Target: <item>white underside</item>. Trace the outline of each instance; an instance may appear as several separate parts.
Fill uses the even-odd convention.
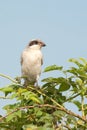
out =
[[[26,49],[28,50],[25,49],[22,54],[22,58],[23,60],[21,69],[22,73],[22,75],[27,77],[27,79],[31,82],[37,82],[40,76],[41,72],[41,65],[42,55],[41,51],[37,49],[38,50]]]

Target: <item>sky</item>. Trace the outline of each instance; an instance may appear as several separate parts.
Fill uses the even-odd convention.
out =
[[[44,55],[44,63],[42,69],[43,69],[47,66],[55,64],[57,65],[66,67],[69,66],[68,59],[73,58],[78,58],[80,57],[87,58],[87,1],[85,0],[43,0],[45,1],[39,0],[14,0],[16,1],[8,0],[0,0],[0,73],[2,73],[8,75],[12,77],[21,76],[20,57],[22,51],[32,38],[33,39],[40,39],[45,42],[47,46],[42,50],[42,51]],[[0,80],[0,87],[2,87],[8,83],[10,83],[9,81],[1,77]],[[0,114],[5,112],[2,111],[2,106],[9,103],[10,101],[4,102],[6,101],[0,100]],[[40,80],[47,76],[47,75],[42,73],[41,78]]]

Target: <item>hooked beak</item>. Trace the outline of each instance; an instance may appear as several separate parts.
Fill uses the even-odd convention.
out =
[[[41,45],[43,48],[44,46],[45,48],[46,44],[42,42]]]

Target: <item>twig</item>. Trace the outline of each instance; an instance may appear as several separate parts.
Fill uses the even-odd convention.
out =
[[[67,98],[65,102],[69,101],[79,96],[81,94],[79,93],[69,98]]]
[[[68,129],[69,130],[73,130],[67,125],[68,126],[65,125],[62,126]]]
[[[11,78],[11,77],[0,73],[0,76],[6,78],[15,83],[19,83],[17,81]]]
[[[81,100],[82,104],[81,102],[82,106],[81,104],[82,113],[82,117],[85,117],[84,110],[84,98],[85,97],[81,96]]]
[[[10,97],[6,97],[0,96],[0,99],[12,99]]]

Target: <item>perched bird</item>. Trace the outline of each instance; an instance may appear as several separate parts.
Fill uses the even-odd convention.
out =
[[[29,83],[27,84],[32,83],[34,86],[36,82],[37,84],[38,82],[38,80],[40,76],[41,72],[41,66],[43,63],[43,56],[41,50],[42,47],[46,46],[46,44],[40,40],[36,40],[38,39],[34,40],[30,41],[30,42],[23,51],[21,57],[21,66],[22,76],[26,77],[25,78],[25,82]]]

